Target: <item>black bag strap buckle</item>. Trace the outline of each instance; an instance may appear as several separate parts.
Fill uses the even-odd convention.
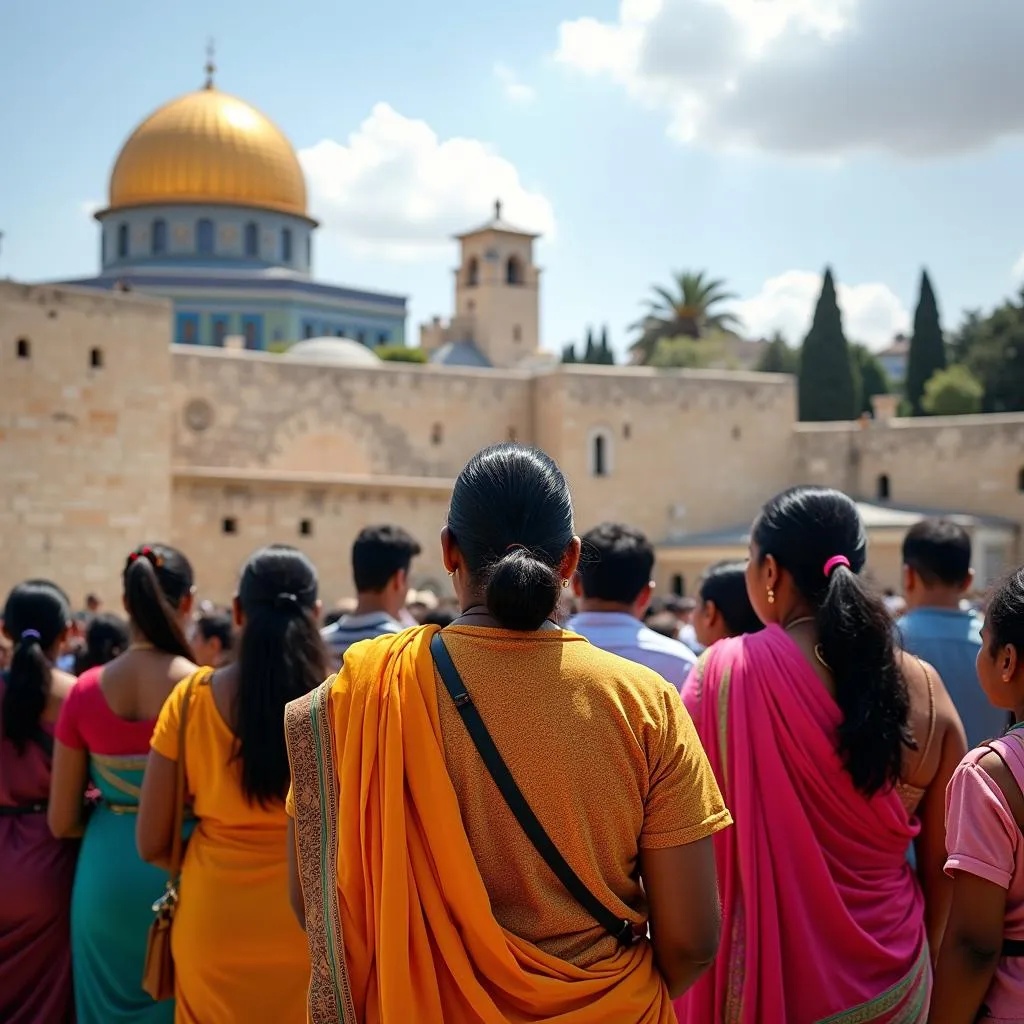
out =
[[[490,735],[455,666],[439,631],[431,640],[430,647],[432,658],[444,684],[480,756],[506,803],[537,852],[574,899],[622,946],[631,946],[636,940],[633,925],[610,911],[593,894],[565,860],[531,809]]]

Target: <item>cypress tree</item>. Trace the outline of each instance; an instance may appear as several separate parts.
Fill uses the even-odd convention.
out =
[[[906,380],[906,394],[913,416],[925,415],[922,403],[926,384],[935,373],[946,368],[946,355],[936,298],[926,269],[922,274],[919,300],[915,314],[914,329],[909,352]]]
[[[586,337],[585,353],[582,362],[589,364],[593,364],[597,362],[597,354],[592,329],[588,327]]]
[[[613,352],[610,347],[607,324],[602,327],[600,344],[598,350],[598,361],[605,365],[614,365],[615,361]]]
[[[575,364],[577,360],[574,343],[568,343],[563,347],[562,356],[562,364]]]
[[[801,421],[834,421],[855,419],[858,415],[856,388],[852,367],[850,350],[843,332],[841,314],[837,300],[835,285],[831,269],[827,267],[810,331],[804,342],[801,355],[799,379],[799,417]]]

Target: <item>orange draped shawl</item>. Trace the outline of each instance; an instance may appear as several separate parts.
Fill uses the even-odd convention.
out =
[[[308,1018],[316,1024],[452,1024],[521,1022],[671,1024],[674,1018],[667,989],[655,967],[651,945],[644,941],[586,969],[561,961],[500,927],[495,918],[462,821],[456,794],[447,773],[429,642],[437,627],[425,627],[359,644],[347,651],[343,671],[286,710],[299,866],[312,966]]]

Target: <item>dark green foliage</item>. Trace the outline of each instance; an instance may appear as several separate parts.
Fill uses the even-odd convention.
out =
[[[561,362],[564,364],[574,364],[578,362],[575,350],[575,343],[567,343],[563,348]]]
[[[926,382],[937,372],[946,368],[946,354],[936,298],[927,271],[923,271],[918,305],[915,314],[914,329],[909,352],[906,382],[906,394],[914,416],[925,414],[922,404]]]
[[[564,364],[614,365],[615,361],[614,354],[609,343],[607,325],[602,329],[600,341],[595,343],[593,329],[587,328],[585,348],[582,358],[577,355],[575,343],[569,343],[563,347],[561,361]]]
[[[948,416],[977,414],[981,411],[984,393],[983,385],[975,378],[967,367],[961,364],[953,364],[946,369],[938,371],[926,384],[922,404],[926,414]]]
[[[856,418],[859,412],[850,351],[843,330],[832,271],[827,268],[811,328],[802,348],[799,381],[799,412],[801,421],[810,422],[850,420]]]
[[[800,351],[790,347],[781,333],[777,331],[770,340],[768,346],[763,350],[755,369],[760,372],[780,373],[796,375],[799,371],[800,359]]]
[[[951,346],[956,363],[963,363],[984,388],[982,411],[987,413],[1024,411],[1024,288],[1016,301],[1008,301],[984,318],[977,312],[971,312]]]

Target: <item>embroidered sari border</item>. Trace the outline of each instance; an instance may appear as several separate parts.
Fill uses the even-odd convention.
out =
[[[928,947],[925,943],[917,960],[907,976],[874,999],[861,1005],[822,1020],[817,1024],[916,1024],[923,1019],[929,986],[930,964]]]

